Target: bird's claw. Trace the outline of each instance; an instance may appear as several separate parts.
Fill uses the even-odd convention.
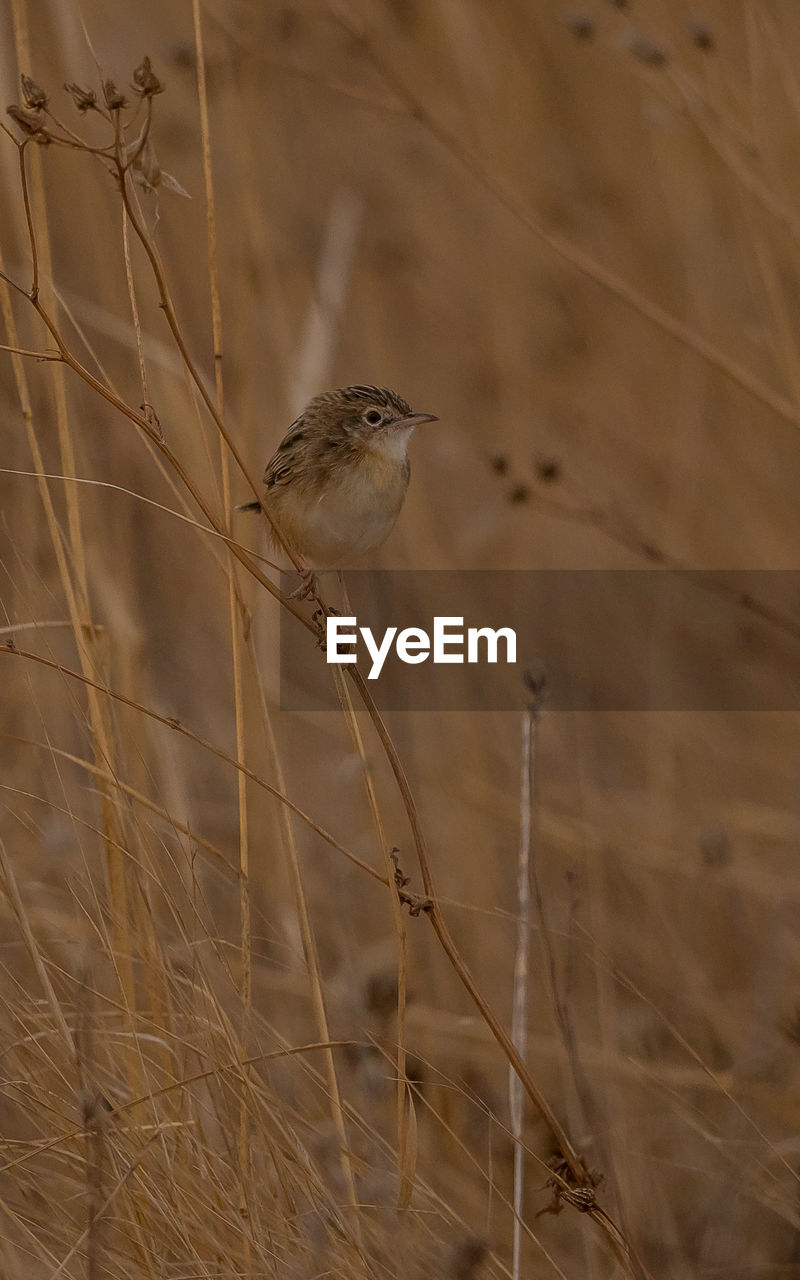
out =
[[[312,570],[300,571],[301,575],[301,583],[295,590],[290,593],[288,598],[292,600],[304,600],[317,595],[318,589],[318,578],[316,572]]]

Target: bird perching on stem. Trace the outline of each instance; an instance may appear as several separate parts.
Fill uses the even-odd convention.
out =
[[[391,531],[401,510],[410,480],[409,444],[416,426],[438,420],[434,414],[415,413],[404,399],[389,389],[366,385],[355,385],[317,395],[292,424],[265,469],[263,500],[245,504],[240,510],[264,509],[270,520],[272,545],[291,551],[303,565],[303,585],[298,594],[311,595],[316,589],[315,569],[343,569],[383,543]]]

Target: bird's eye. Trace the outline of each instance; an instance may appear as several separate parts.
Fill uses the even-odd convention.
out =
[[[370,409],[365,412],[364,416],[364,420],[369,426],[377,427],[382,421],[382,414],[376,409]]]

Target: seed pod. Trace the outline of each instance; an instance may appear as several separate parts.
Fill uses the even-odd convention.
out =
[[[29,76],[22,74],[21,79],[22,91],[26,106],[34,110],[40,110],[46,108],[48,103],[48,97],[44,90]]]
[[[164,86],[152,70],[150,58],[145,56],[140,65],[136,67],[133,73],[134,91],[144,98],[163,92]]]
[[[78,110],[83,113],[96,107],[96,96],[94,90],[90,89],[86,89],[76,83],[67,83],[63,86],[71,96]]]
[[[127,105],[125,97],[120,93],[115,84],[111,79],[105,79],[102,83],[104,96],[107,107],[111,110],[118,110],[123,108]]]

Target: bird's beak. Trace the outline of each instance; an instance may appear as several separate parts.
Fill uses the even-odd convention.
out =
[[[438,416],[424,413],[414,413],[403,418],[397,425],[405,427],[410,427],[414,428],[425,423],[439,421]]]

